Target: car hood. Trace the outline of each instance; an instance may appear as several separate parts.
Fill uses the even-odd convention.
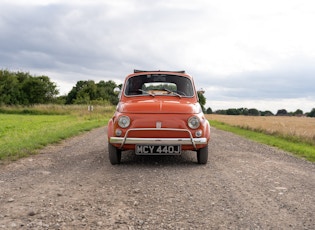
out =
[[[119,112],[128,113],[183,113],[192,113],[190,114],[196,113],[200,113],[201,111],[201,107],[199,103],[192,103],[188,101],[182,102],[184,101],[174,101],[164,100],[152,99],[150,100],[141,100],[126,102],[121,102],[118,104],[118,108],[117,108]]]

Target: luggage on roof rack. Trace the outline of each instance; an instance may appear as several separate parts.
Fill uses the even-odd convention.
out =
[[[185,70],[177,71],[171,71],[157,70],[150,71],[146,70],[140,70],[134,69],[134,73],[147,72],[168,72],[181,73],[185,73]]]

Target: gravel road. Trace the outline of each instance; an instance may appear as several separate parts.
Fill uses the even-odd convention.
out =
[[[109,161],[107,151],[106,128],[100,128],[43,149],[39,154],[10,163],[0,164],[0,229],[315,229],[315,164],[294,157],[289,154],[270,147],[253,142],[229,133],[212,128],[212,138],[209,149],[209,160],[207,165],[198,165],[194,152],[185,152],[180,156],[136,156],[131,152],[123,153],[121,165],[112,166]]]

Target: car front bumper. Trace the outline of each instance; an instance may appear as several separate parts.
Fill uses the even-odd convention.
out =
[[[207,144],[208,142],[207,138],[204,137],[196,138],[193,137],[191,132],[187,129],[183,129],[163,128],[138,128],[136,129],[129,129],[126,133],[124,137],[110,137],[109,142],[112,144],[120,144],[120,148],[123,148],[124,145],[131,144],[141,144],[146,145],[144,144],[153,145],[159,145],[163,144],[168,145],[192,145],[196,150],[196,145],[203,144]],[[129,132],[136,131],[156,131],[156,130],[169,132],[170,131],[184,132],[188,133],[190,137],[188,138],[144,138],[128,137]]]

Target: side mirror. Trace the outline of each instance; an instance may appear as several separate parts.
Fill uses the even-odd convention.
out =
[[[114,91],[114,93],[118,95],[120,92],[121,90],[119,89],[121,88],[115,87],[113,91]]]
[[[200,88],[197,92],[197,93],[204,94],[205,92],[206,91],[202,88]]]

